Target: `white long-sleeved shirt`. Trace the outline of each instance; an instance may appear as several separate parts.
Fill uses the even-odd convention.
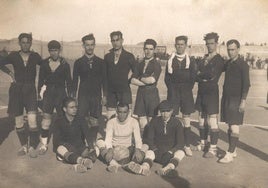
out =
[[[132,145],[132,135],[134,134],[135,143],[135,147],[141,149],[142,143],[140,132],[139,124],[137,120],[129,115],[125,121],[124,122],[120,122],[117,118],[117,117],[110,119],[107,123],[106,132],[105,143],[107,148],[111,148],[115,146],[123,146],[128,147]]]

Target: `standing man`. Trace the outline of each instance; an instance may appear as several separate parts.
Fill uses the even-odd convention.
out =
[[[43,118],[41,123],[42,129],[41,127],[41,132],[39,152],[41,155],[45,154],[48,148],[48,142],[49,130],[52,120],[52,115],[55,107],[58,116],[62,116],[62,101],[67,95],[70,96],[72,92],[72,80],[70,70],[70,65],[60,56],[61,46],[59,42],[55,40],[53,40],[48,43],[48,50],[50,55],[51,56],[44,60],[40,68],[39,74],[38,89],[38,93],[40,94],[40,98],[43,99],[43,108],[42,106],[43,114]],[[66,91],[66,85],[67,87],[67,94]]]
[[[218,161],[221,163],[228,163],[232,162],[234,157],[236,157],[236,149],[237,143],[239,139],[239,126],[243,124],[243,120],[246,102],[246,98],[249,90],[250,84],[249,71],[249,67],[247,63],[240,57],[239,52],[240,48],[240,44],[237,40],[233,39],[227,42],[227,47],[228,55],[230,59],[226,64],[224,85],[223,88],[223,92],[221,110],[221,115],[222,121],[227,123],[229,127],[228,131],[229,145],[228,150],[223,158]]]
[[[74,91],[76,95],[78,89],[78,114],[82,117],[85,117],[88,121],[91,128],[91,134],[96,136],[99,122],[97,121],[102,114],[102,105],[106,105],[107,81],[107,75],[106,66],[103,60],[94,54],[95,44],[96,46],[95,38],[93,34],[88,34],[83,37],[82,41],[85,53],[82,57],[75,61],[74,65],[73,74]],[[78,87],[78,82],[80,79],[79,90]]]
[[[93,144],[94,138],[90,137],[89,127],[88,127],[87,123],[84,118],[77,116],[77,104],[74,98],[68,97],[63,100],[63,108],[64,114],[55,121],[55,126],[53,134],[53,150],[56,154],[58,160],[63,161],[69,164],[73,164],[74,170],[81,173],[86,172],[87,170],[92,168],[94,162],[96,161],[97,157],[95,150],[93,148]],[[86,146],[86,141],[87,143],[89,147]]]
[[[183,150],[184,146],[184,140],[183,125],[177,117],[172,116],[173,112],[172,105],[168,100],[164,100],[159,104],[159,108],[161,115],[153,118],[149,123],[148,136],[144,139],[145,143],[150,149],[146,152],[145,158],[143,161],[142,165],[133,161],[128,164],[125,168],[130,171],[136,174],[140,174],[146,176],[150,174],[150,169],[152,166],[154,161],[164,166],[161,169],[157,170],[157,174],[164,176],[173,177],[178,175],[175,169],[183,158],[184,158],[185,154]]]
[[[138,64],[132,77],[131,82],[134,85],[139,86],[137,93],[136,101],[134,110],[134,114],[138,116],[139,118],[140,127],[141,131],[141,135],[143,136],[143,131],[145,127],[152,118],[153,116],[157,115],[157,107],[160,100],[158,90],[156,86],[161,72],[161,66],[159,62],[154,58],[154,52],[157,44],[155,40],[151,39],[147,39],[144,44],[144,49],[145,57],[142,62]]]
[[[126,164],[131,161],[142,162],[145,155],[146,148],[142,148],[142,142],[140,134],[139,124],[137,120],[131,116],[128,104],[119,103],[117,106],[116,117],[111,118],[107,123],[106,131],[105,140],[98,139],[97,143],[100,153],[103,158],[108,165],[107,169],[109,172],[116,173],[119,167]],[[132,142],[135,141],[135,144]]]
[[[219,132],[218,121],[217,117],[219,112],[219,95],[218,82],[221,75],[224,69],[224,60],[217,52],[217,46],[219,37],[217,33],[212,32],[205,35],[204,39],[206,42],[208,52],[200,62],[199,61],[198,68],[197,78],[198,84],[198,92],[196,102],[196,108],[199,112],[199,125],[200,139],[200,143],[197,147],[198,151],[204,150],[207,141],[208,131],[208,127],[210,127],[210,139],[211,141],[209,149],[204,155],[205,158],[210,158],[214,157],[217,153],[217,144],[219,136]]]
[[[175,43],[176,53],[173,53],[168,61],[166,68],[165,77],[165,82],[168,89],[168,100],[173,104],[174,112],[173,112],[175,116],[178,116],[179,110],[183,113],[182,114],[184,129],[185,147],[184,149],[187,156],[192,156],[192,152],[190,146],[190,135],[191,131],[190,118],[190,114],[195,111],[193,94],[192,90],[195,82],[196,72],[197,72],[196,63],[194,59],[189,57],[189,56],[186,52],[188,37],[186,36],[179,36],[175,38]]]
[[[21,33],[18,38],[19,39],[20,51],[12,52],[6,57],[0,60],[0,67],[5,73],[9,74],[13,81],[9,89],[9,95],[8,114],[15,117],[16,130],[20,143],[22,147],[18,150],[18,156],[25,155],[28,151],[31,158],[37,157],[36,148],[39,142],[39,137],[36,118],[37,106],[37,97],[35,84],[36,76],[36,65],[41,65],[41,58],[39,54],[31,51],[30,50],[32,43],[32,34],[25,33]],[[23,113],[25,107],[27,114],[28,118],[29,132],[27,131],[27,127],[24,126]],[[14,73],[12,72],[5,66],[7,64],[12,64],[14,69]],[[28,145],[28,136],[29,138],[29,148]]]
[[[131,104],[132,102],[132,97],[131,90],[129,84],[129,77],[130,70],[134,71],[136,64],[134,55],[127,51],[122,47],[123,41],[123,34],[119,31],[115,31],[110,34],[111,42],[113,47],[108,54],[105,55],[104,60],[106,64],[107,68],[107,79],[108,83],[107,96],[107,114],[108,118],[114,115],[116,111],[116,107],[118,103]]]

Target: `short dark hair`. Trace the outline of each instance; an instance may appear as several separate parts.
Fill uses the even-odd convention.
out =
[[[218,44],[219,35],[217,33],[213,32],[209,33],[207,33],[204,37],[204,39],[205,41],[211,39],[215,39],[215,43],[216,41]]]
[[[66,107],[65,108],[69,105],[68,104],[72,102],[76,102],[76,100],[72,97],[67,97],[63,99],[62,104],[62,108]]]
[[[154,49],[155,47],[156,49],[157,43],[155,40],[151,39],[147,39],[144,43],[144,49],[146,45],[153,45]]]
[[[182,40],[186,42],[185,43],[186,45],[188,41],[188,37],[183,35],[181,36],[177,36],[175,39],[175,44],[178,40]]]
[[[229,40],[227,42],[227,46],[232,45],[230,44],[234,44],[238,47],[236,48],[240,48],[240,44],[238,40],[234,39]]]
[[[83,43],[87,40],[94,40],[94,44],[95,42],[95,38],[93,34],[92,33],[87,35],[86,35],[81,38],[83,39],[81,39]]]
[[[112,31],[114,32],[110,33],[110,38],[112,39],[113,36],[117,36],[122,39],[123,39],[123,35],[121,31]]]
[[[129,111],[129,105],[126,103],[118,103],[117,105],[117,109],[120,108],[122,108],[127,107]]]
[[[51,40],[48,44],[48,48],[49,50],[54,49],[61,49],[61,45],[60,42],[59,42],[55,40]]]
[[[18,37],[18,38],[20,42],[22,38],[27,38],[31,43],[32,41],[32,33],[21,33]]]

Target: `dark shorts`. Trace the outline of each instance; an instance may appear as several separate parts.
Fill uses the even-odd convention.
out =
[[[198,92],[195,105],[196,110],[197,110],[202,113],[202,117],[204,117],[207,115],[218,114],[219,112],[219,94],[218,87],[217,89],[210,93],[209,92],[205,93],[202,93]]]
[[[45,92],[44,91],[43,101],[43,105],[42,109],[44,113],[52,114],[55,107],[57,112],[58,115],[62,115],[63,114],[62,107],[62,103],[63,99],[67,96],[65,89],[66,88],[50,87],[48,86]]]
[[[107,107],[110,108],[116,108],[116,107],[118,103],[131,104],[132,102],[132,94],[130,88],[126,91],[122,92],[118,92],[110,91],[108,89],[107,96]]]
[[[176,116],[179,112],[179,109],[183,114],[188,115],[194,112],[195,110],[193,94],[192,90],[192,86],[188,84],[172,84],[170,88],[169,89],[169,99],[173,105],[174,113]]]
[[[101,96],[90,96],[86,94],[79,93],[78,98],[78,113],[81,117],[85,117],[89,115],[95,118],[99,118],[100,117],[102,113]]]
[[[23,115],[23,111],[25,107],[26,111],[27,112],[32,111],[36,111],[37,109],[37,98],[36,89],[34,84],[33,84],[13,83],[11,83],[11,85],[9,89],[9,100],[7,113],[12,116],[18,116]]]
[[[230,125],[242,125],[243,123],[244,113],[239,112],[239,108],[241,100],[241,97],[239,97],[223,96],[221,102],[221,121],[222,121]]]
[[[154,86],[147,86],[145,87],[139,87],[137,93],[134,111],[134,114],[140,116],[138,117],[145,116],[152,117],[156,115],[157,115],[158,110],[157,109],[158,106],[160,101],[158,89]]]

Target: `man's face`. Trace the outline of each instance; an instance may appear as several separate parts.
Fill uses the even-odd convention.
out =
[[[122,48],[123,41],[124,40],[117,35],[114,35],[113,37],[112,35],[111,42],[114,50],[118,50]]]
[[[118,107],[117,110],[117,117],[120,122],[124,122],[127,118],[129,113],[129,111],[128,107]]]
[[[58,60],[59,56],[60,58],[60,49],[50,49],[49,52],[51,58],[53,58],[51,59],[55,61]]]
[[[162,119],[164,120],[162,121],[167,121],[171,116],[173,112],[173,110],[162,110],[164,111],[160,111]]]
[[[85,50],[85,53],[88,55],[93,55],[94,53],[95,45],[95,41],[93,40],[86,40],[85,42],[84,40],[83,46]]]
[[[67,105],[68,106],[63,108],[63,109],[66,115],[69,116],[75,116],[77,113],[77,103],[74,101],[71,102]]]
[[[228,44],[227,49],[228,55],[230,58],[231,59],[236,59],[239,53],[239,49],[241,49],[237,47],[236,44],[233,43],[229,45]]]
[[[184,54],[187,47],[187,45],[185,41],[183,40],[177,40],[175,44],[175,49],[176,47],[177,54],[182,55],[180,54]]]
[[[212,53],[216,51],[217,47],[217,41],[216,43],[215,39],[208,39],[206,40],[206,44],[208,51],[208,53]]]
[[[22,52],[26,53],[29,52],[32,44],[32,41],[25,37],[23,38],[19,41],[19,44]]]
[[[144,48],[145,58],[148,59],[152,58],[154,55],[154,50],[155,50],[153,45],[147,44],[146,44]]]

